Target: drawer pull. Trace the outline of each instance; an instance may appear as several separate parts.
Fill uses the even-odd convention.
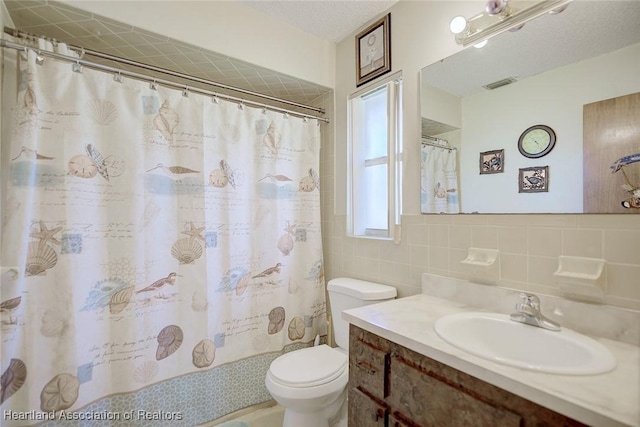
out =
[[[356,367],[364,371],[370,375],[374,375],[376,374],[376,370],[369,367],[369,365],[363,362],[356,362]]]
[[[375,421],[379,421],[380,419],[384,419],[384,411],[381,409],[377,409],[372,415],[372,419]]]

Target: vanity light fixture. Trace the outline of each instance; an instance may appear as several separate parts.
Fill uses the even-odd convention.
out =
[[[548,0],[540,1],[531,6],[529,2],[523,2],[522,8],[518,8],[517,1],[505,0],[487,0],[484,12],[467,19],[461,16],[454,17],[450,24],[450,30],[455,36],[455,41],[465,47],[478,44],[496,35],[506,31],[517,31],[527,22],[545,14],[557,14],[562,12],[572,0]]]

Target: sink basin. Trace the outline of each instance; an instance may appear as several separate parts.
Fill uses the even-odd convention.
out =
[[[588,337],[564,328],[560,331],[551,331],[513,321],[505,314],[474,312],[464,312],[444,316],[435,323],[434,328],[437,334],[448,343],[460,349],[480,357],[496,362],[525,369],[554,374],[575,375],[590,375],[604,373],[615,368],[616,360],[609,350],[598,342]]]

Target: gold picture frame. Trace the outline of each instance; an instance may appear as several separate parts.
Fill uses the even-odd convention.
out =
[[[391,71],[390,13],[375,22],[355,36],[356,50],[356,85],[360,86],[390,71]]]

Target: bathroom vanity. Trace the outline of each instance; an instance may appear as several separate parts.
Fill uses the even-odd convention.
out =
[[[351,325],[350,340],[349,427],[386,426],[461,426],[521,427],[542,425],[553,426],[581,426],[585,425],[490,384],[365,330]]]
[[[637,344],[592,336],[612,352],[618,363],[614,370],[598,375],[562,375],[542,373],[500,364],[472,355],[448,344],[437,335],[433,327],[436,320],[448,314],[479,309],[462,302],[422,294],[346,311],[342,317],[351,323],[350,336],[349,427],[388,426],[549,426],[640,426],[640,351]],[[637,326],[618,328],[617,333],[637,335]],[[622,323],[632,324],[638,320],[636,312],[628,314]]]

